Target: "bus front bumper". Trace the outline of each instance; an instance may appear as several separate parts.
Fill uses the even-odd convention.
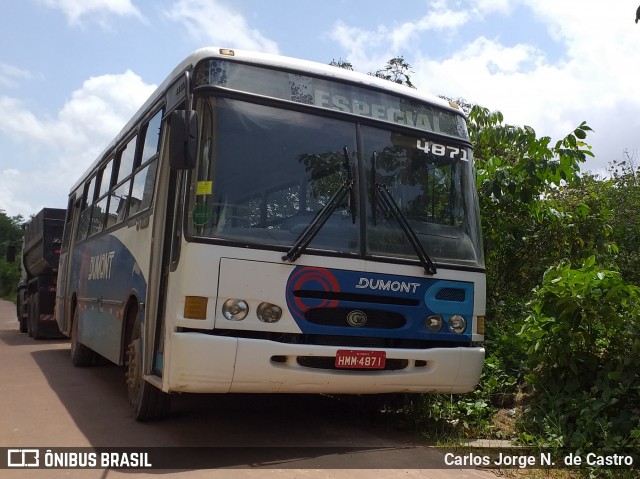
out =
[[[472,390],[478,382],[482,369],[485,352],[483,347],[464,347],[421,349],[374,349],[386,352],[386,361],[397,360],[405,367],[394,370],[362,370],[323,368],[322,364],[330,364],[340,349],[365,350],[369,348],[353,348],[292,344],[261,340],[215,336],[199,333],[172,333],[167,367],[163,383],[163,391],[168,392],[222,393],[317,393],[358,394],[410,392],[419,393],[464,393]]]

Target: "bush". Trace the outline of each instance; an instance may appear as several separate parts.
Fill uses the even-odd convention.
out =
[[[526,378],[532,388],[530,402],[525,412],[522,426],[528,432],[521,437],[531,441],[537,436],[539,444],[569,448],[577,452],[611,451],[618,452],[630,446],[636,452],[640,446],[640,338],[640,288],[624,282],[619,272],[598,268],[594,257],[589,257],[580,269],[574,269],[567,263],[548,270],[530,305],[532,311],[519,334],[528,344],[528,366],[531,372]]]

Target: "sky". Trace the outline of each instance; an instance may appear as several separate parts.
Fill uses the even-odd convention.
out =
[[[367,73],[383,67],[390,58],[401,56],[412,66],[411,80],[419,91],[461,99],[503,112],[505,123],[533,127],[539,136],[550,136],[555,143],[584,121],[595,130],[586,138],[595,156],[582,169],[604,175],[612,161],[622,161],[627,156],[637,160],[640,145],[640,24],[633,21],[640,0],[430,0],[324,0],[320,2],[287,0],[2,0],[0,46],[0,207],[7,215],[29,217],[44,207],[65,207],[71,186],[178,63],[191,52],[205,45],[255,50],[327,63],[337,59],[351,62],[355,70]]]

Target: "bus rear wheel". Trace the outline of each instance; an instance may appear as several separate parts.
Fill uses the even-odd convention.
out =
[[[78,308],[76,308],[74,313],[73,322],[71,330],[71,356],[72,364],[76,367],[84,367],[89,366],[94,362],[95,354],[90,348],[79,342],[78,336],[79,314]]]
[[[143,368],[142,327],[140,321],[136,320],[132,332],[129,344],[126,351],[127,357],[126,363],[127,369],[126,373],[129,401],[133,409],[133,415],[136,420],[142,422],[161,418],[166,415],[169,405],[169,395],[145,380],[143,376]]]

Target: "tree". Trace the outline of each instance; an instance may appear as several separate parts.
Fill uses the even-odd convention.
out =
[[[598,198],[611,212],[609,223],[611,227],[611,236],[617,247],[616,264],[625,281],[640,286],[640,253],[637,246],[640,241],[640,218],[637,213],[640,208],[640,168],[637,164],[635,154],[625,151],[625,159],[620,162],[613,162],[609,170],[609,178],[600,180],[601,190]]]
[[[409,74],[415,73],[411,69],[411,65],[401,56],[398,57],[395,57],[389,60],[385,66],[375,72],[370,74],[376,77],[391,81],[399,84],[403,84],[412,88],[415,88],[412,82]]]
[[[20,276],[19,261],[7,262],[7,255],[9,248],[14,247],[19,249],[23,232],[20,226],[24,221],[22,216],[8,217],[3,210],[0,210],[0,297],[6,298],[14,295]]]
[[[438,95],[440,98],[455,104],[459,106],[461,110],[466,114],[464,115],[469,115],[474,105],[465,99],[459,97],[455,99],[442,95]]]
[[[415,73],[411,70],[411,65],[402,58],[404,57],[400,56],[389,60],[383,68],[368,74],[370,75],[400,84],[403,84],[412,88],[416,88],[411,81],[410,73],[411,74]],[[353,67],[352,63],[346,60],[338,59],[337,62],[334,58],[329,64],[341,68],[352,71]]]
[[[539,283],[545,270],[557,260],[559,254],[565,255],[563,240],[570,231],[563,229],[563,225],[569,225],[587,210],[563,210],[558,202],[549,201],[565,184],[574,184],[579,181],[579,167],[591,153],[590,147],[583,142],[591,128],[584,123],[553,145],[550,137],[538,137],[532,127],[519,127],[503,123],[503,115],[475,105],[469,113],[469,128],[471,140],[474,145],[474,159],[477,170],[477,185],[480,199],[487,263],[489,291],[503,300],[507,297],[523,298]],[[547,236],[553,230],[553,236]]]
[[[353,71],[353,65],[349,62],[345,60],[340,59],[336,61],[337,60],[333,59],[332,60],[329,64],[336,67],[348,70]]]

